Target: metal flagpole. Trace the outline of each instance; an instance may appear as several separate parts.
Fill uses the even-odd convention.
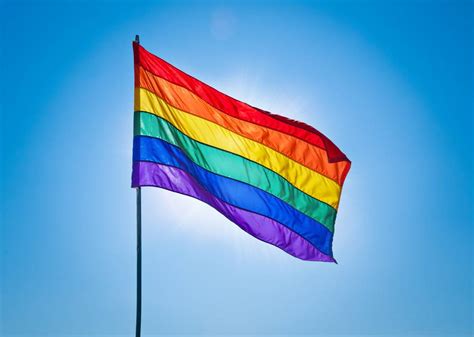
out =
[[[141,220],[141,187],[137,187],[137,247],[137,292],[136,315],[136,337],[140,337],[141,335],[141,286],[142,281],[141,280]]]
[[[137,218],[137,287],[136,318],[136,332],[135,336],[140,337],[141,335],[141,283],[142,283],[141,278],[141,257],[142,253],[141,242],[141,187],[137,187],[136,192],[137,192],[136,196]],[[139,39],[139,35],[136,35],[135,41],[138,45],[140,43]]]

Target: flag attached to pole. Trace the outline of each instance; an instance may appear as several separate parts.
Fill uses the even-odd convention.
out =
[[[209,204],[245,231],[258,239],[276,246],[294,256],[304,260],[334,262],[332,247],[335,221],[342,187],[351,164],[347,157],[325,136],[309,125],[258,109],[224,94],[185,73],[144,49],[140,44],[134,42],[135,88],[135,103],[132,187],[151,186],[158,187],[193,197]]]

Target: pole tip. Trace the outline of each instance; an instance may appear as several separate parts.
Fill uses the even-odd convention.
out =
[[[140,40],[139,35],[136,35],[135,38],[135,42],[139,44],[140,42]]]

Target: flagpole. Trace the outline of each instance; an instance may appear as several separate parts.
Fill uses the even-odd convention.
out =
[[[137,193],[136,197],[137,207],[137,287],[136,318],[136,332],[135,337],[141,337],[141,296],[142,295],[141,286],[142,281],[141,280],[141,236],[141,187],[137,187],[136,191]]]
[[[136,330],[135,337],[141,337],[141,317],[142,295],[141,264],[142,260],[141,255],[142,255],[141,240],[141,187],[137,187],[136,192],[136,198],[137,232],[137,277],[136,310]],[[140,43],[139,39],[139,35],[136,35],[135,41],[138,45]]]

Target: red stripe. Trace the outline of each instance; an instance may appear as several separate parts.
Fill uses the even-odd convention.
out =
[[[276,130],[303,140],[326,151],[329,162],[348,161],[346,171],[343,175],[342,182],[350,167],[350,162],[343,152],[324,135],[312,127],[304,123],[258,109],[224,94],[180,70],[158,57],[150,53],[141,46],[134,42],[135,66],[140,65],[148,71],[173,83],[181,86],[189,90],[211,105],[223,112],[236,118],[262,126]]]

